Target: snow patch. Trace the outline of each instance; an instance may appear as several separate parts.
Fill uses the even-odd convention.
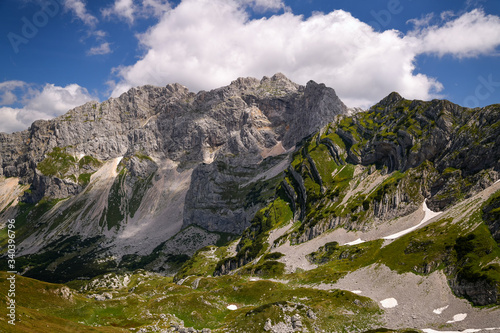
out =
[[[397,300],[394,298],[390,298],[380,301],[382,307],[387,308],[393,308],[397,306],[398,304]]]
[[[232,304],[230,305],[228,305],[227,308],[228,309],[232,311],[237,310],[237,306]]]
[[[449,321],[446,322],[448,323],[452,323],[462,321],[467,317],[467,314],[465,313],[461,313],[463,314],[456,314],[453,318],[453,320]]]
[[[441,214],[443,212],[434,212],[429,209],[426,204],[426,198],[423,203],[423,208],[425,215],[421,223],[424,223]]]
[[[393,240],[409,233],[415,230],[428,221],[437,216],[441,214],[443,212],[434,212],[429,209],[426,204],[426,198],[423,203],[424,217],[420,223],[415,226],[409,228],[394,234],[384,237],[383,238],[383,239],[388,240]]]
[[[355,290],[350,292],[352,292],[352,293],[356,294],[360,294],[363,292],[360,290]]]
[[[256,278],[250,278],[249,281],[258,281],[258,279]]]
[[[344,244],[347,245],[356,245],[366,242],[364,241],[359,238],[357,240]]]
[[[448,305],[445,306],[437,309],[432,310],[434,311],[432,312],[439,315],[440,314],[450,306]]]

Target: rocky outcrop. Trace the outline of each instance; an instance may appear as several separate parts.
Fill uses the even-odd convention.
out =
[[[493,237],[499,244],[500,242],[500,193],[499,193],[492,196],[492,197],[482,209],[483,218],[489,229]]]
[[[455,203],[459,198],[472,195],[484,189],[498,178],[500,153],[498,147],[500,132],[500,127],[494,125],[500,117],[500,105],[494,105],[479,109],[468,109],[444,100],[434,100],[429,102],[404,100],[398,93],[392,93],[368,111],[354,114],[351,124],[341,122],[335,131],[344,141],[347,147],[348,161],[354,164],[385,166],[388,172],[399,171],[403,172],[419,166],[426,161],[433,163],[441,177],[432,184],[428,207],[435,210],[442,210]],[[455,195],[443,195],[450,192],[451,183],[459,183],[461,188],[454,190]],[[488,170],[489,181],[482,181],[485,177],[483,170]],[[461,186],[465,183],[472,183],[476,186]]]
[[[482,279],[471,281],[461,279],[457,277],[448,281],[450,287],[457,296],[465,298],[471,302],[475,305],[480,306],[484,306],[488,305],[497,304],[500,302],[500,296],[496,286],[490,283],[486,280]]]
[[[299,216],[299,220],[303,220],[306,215],[307,192],[304,183],[302,176],[292,167],[291,167],[286,170],[291,175],[290,180],[294,186],[293,187],[295,190],[295,195],[292,197],[297,198],[298,202],[298,206],[300,206]]]
[[[344,154],[345,156],[345,151],[337,145],[329,138],[325,138],[320,141],[320,143],[325,145],[328,149],[334,161],[337,165],[344,165],[345,163],[345,159]]]

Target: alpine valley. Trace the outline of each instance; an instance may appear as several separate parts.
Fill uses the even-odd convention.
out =
[[[462,107],[445,100],[411,101],[394,92],[366,111],[347,108],[332,89],[312,81],[301,87],[280,74],[261,79],[239,78],[226,87],[195,93],[178,84],[139,87],[104,102],[89,102],[53,120],[34,122],[29,129],[11,134],[0,133],[0,255],[1,332],[448,332],[500,332],[500,104],[474,109]],[[15,282],[16,326],[7,323],[8,289],[12,269],[18,272]],[[9,252],[9,224],[15,227],[15,266],[8,266]]]

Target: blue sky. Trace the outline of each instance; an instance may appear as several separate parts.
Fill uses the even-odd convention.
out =
[[[500,103],[500,0],[327,0],[104,0],[1,0],[0,5],[0,118],[0,131],[9,132],[26,129],[35,119],[50,119],[90,100],[102,101],[119,95],[131,87],[146,84],[165,85],[176,81],[195,91],[212,89],[224,85],[241,76],[263,77],[282,72],[297,83],[304,84],[311,79],[332,86],[348,106],[369,107],[393,91],[399,91],[405,98],[418,99],[446,98],[458,104],[471,107]]]

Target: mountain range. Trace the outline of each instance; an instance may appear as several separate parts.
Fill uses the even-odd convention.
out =
[[[445,100],[406,100],[395,91],[366,111],[347,108],[330,87],[311,81],[302,87],[280,74],[267,78],[239,78],[226,87],[195,93],[178,84],[139,87],[104,102],[89,102],[49,121],[35,121],[27,131],[0,135],[0,248],[4,255],[0,268],[7,271],[7,220],[16,219],[16,268],[21,274],[24,332],[37,321],[67,331],[137,331],[295,332],[381,332],[385,331],[428,332],[435,330],[500,329],[500,104],[470,110]],[[48,307],[41,305],[49,292]]]

